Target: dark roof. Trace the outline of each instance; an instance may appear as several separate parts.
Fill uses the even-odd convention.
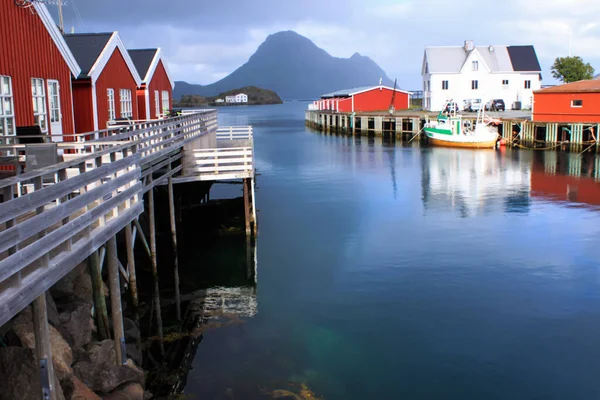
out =
[[[159,49],[135,49],[133,50],[128,50],[130,56],[142,80],[145,78],[154,57]]]
[[[541,68],[534,48],[532,45],[526,45],[524,46],[508,46],[507,48],[511,62],[513,66],[513,70],[517,72],[523,71],[524,72],[541,72]]]
[[[91,68],[99,57],[111,37],[113,33],[96,33],[92,34],[67,34],[63,35],[66,42],[81,68],[81,73],[78,78],[87,78]]]
[[[541,89],[542,90],[535,91],[535,93],[600,93],[600,80],[584,80]]]

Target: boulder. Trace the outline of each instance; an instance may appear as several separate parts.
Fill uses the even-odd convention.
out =
[[[138,368],[133,368],[128,365],[117,366],[113,364],[96,364],[88,362],[79,362],[73,368],[75,375],[86,385],[95,392],[105,394],[111,393],[119,386],[130,383],[136,383],[143,384],[144,380],[144,374]]]
[[[0,400],[39,400],[41,396],[40,377],[35,355],[32,349],[20,347],[7,347],[5,348],[0,348]],[[64,400],[65,398],[58,379],[55,376],[54,386],[57,400]]]
[[[102,398],[104,400],[145,400],[145,393],[143,388],[140,384],[136,383],[130,383],[114,391],[107,395]]]
[[[134,321],[130,319],[125,317],[124,319],[123,317],[124,331],[124,335],[127,342],[133,341],[138,342],[141,340],[141,335],[140,330]]]
[[[66,398],[70,400],[101,400],[101,398],[91,390],[77,378],[74,375],[67,385],[63,381],[63,388]]]
[[[91,317],[91,305],[86,303],[74,303],[76,304],[71,304],[70,309],[60,314],[59,316],[62,326],[61,330],[65,336],[65,338],[73,348],[82,348],[91,342],[92,338],[92,331],[94,323]]]
[[[137,365],[142,365],[143,359],[143,355],[142,348],[140,345],[132,343],[127,343],[126,346],[126,354],[128,358],[132,359],[135,363]]]
[[[61,381],[70,377],[73,372],[71,368],[73,357],[71,349],[58,330],[53,326],[49,325],[53,364],[56,377]],[[35,336],[33,330],[33,323],[31,319],[31,308],[27,307],[13,322],[13,331],[19,338],[23,347],[35,350]]]
[[[108,339],[101,342],[97,342],[93,343],[87,348],[89,357],[91,363],[96,364],[105,364],[116,365],[116,353],[113,340]]]
[[[50,291],[55,300],[62,300],[61,302],[66,303],[74,301],[82,301],[89,304],[93,304],[93,294],[91,278],[87,264],[87,262],[83,262],[75,268],[53,286]]]

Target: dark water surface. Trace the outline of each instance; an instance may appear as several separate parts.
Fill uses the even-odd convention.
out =
[[[254,125],[260,231],[257,250],[256,315],[243,324],[207,332],[198,348],[184,393],[195,399],[242,399],[269,398],[265,393],[281,388],[299,392],[300,381],[324,399],[600,399],[600,183],[600,163],[593,157],[526,151],[485,151],[457,150],[384,143],[381,138],[329,136],[307,130],[303,125],[305,102],[276,106],[219,108],[221,125]],[[226,245],[212,246],[210,250],[198,248],[198,258],[211,257],[213,270],[228,271],[231,251]],[[193,261],[182,268],[184,274],[197,268]]]

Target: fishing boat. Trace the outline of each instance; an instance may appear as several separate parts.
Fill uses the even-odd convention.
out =
[[[494,148],[498,140],[498,131],[496,125],[498,121],[485,116],[483,108],[478,111],[477,118],[474,124],[471,120],[463,120],[462,115],[458,114],[455,107],[448,107],[444,106],[444,111],[439,113],[435,120],[430,120],[427,116],[424,130],[430,144],[438,146],[470,148]]]

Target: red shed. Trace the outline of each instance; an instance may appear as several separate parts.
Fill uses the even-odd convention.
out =
[[[162,49],[157,49],[140,49],[128,50],[131,57],[142,80],[142,85],[137,89],[138,111],[140,119],[157,119],[164,116],[165,111],[172,109],[172,94],[174,86],[174,82],[164,59]]]
[[[585,80],[561,85],[538,90],[534,92],[533,114],[532,120],[538,122],[581,123],[600,123],[600,80]]]
[[[342,90],[327,94],[321,96],[321,99],[315,102],[315,108],[322,110],[329,110],[348,113],[353,112],[388,111],[395,90],[394,104],[395,110],[408,109],[410,104],[410,96],[413,93],[380,85],[378,86],[373,86]]]
[[[110,33],[76,34],[65,34],[64,38],[82,69],[80,74],[73,82],[74,109],[75,115],[75,128],[78,133],[93,131],[107,128],[110,122],[120,118],[139,119],[136,92],[141,83],[141,79],[129,54],[117,31]]]
[[[15,136],[17,127],[39,125],[44,134],[58,135],[74,133],[72,90],[70,77],[79,75],[80,67],[64,40],[46,7],[38,2],[26,3],[23,7],[10,0],[0,0],[0,136]],[[59,135],[55,140],[63,140]]]

